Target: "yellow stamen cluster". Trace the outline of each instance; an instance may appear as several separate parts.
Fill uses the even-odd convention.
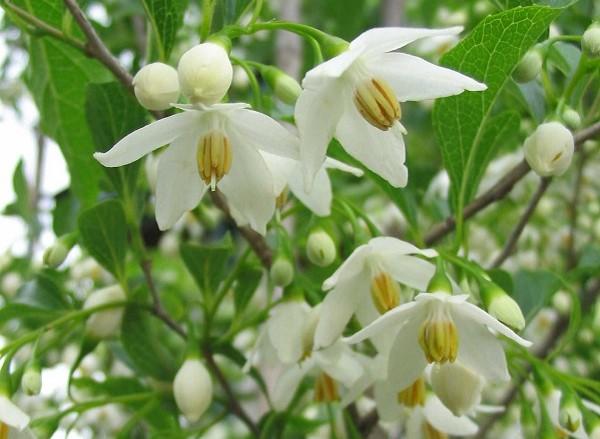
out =
[[[202,137],[197,146],[197,161],[198,171],[203,181],[208,185],[210,185],[212,190],[215,190],[217,182],[221,180],[230,170],[232,162],[232,151],[230,141],[222,132],[215,130]]]
[[[339,396],[335,380],[325,373],[321,373],[317,378],[315,384],[315,389],[314,400],[317,402],[331,402],[339,400]]]
[[[423,432],[425,439],[447,439],[448,435],[438,430],[430,424],[428,422],[424,422],[423,425]]]
[[[424,378],[420,377],[416,380],[408,387],[399,392],[397,396],[398,403],[407,407],[423,406],[425,402],[425,397],[426,391]]]
[[[282,191],[276,198],[275,202],[276,206],[276,208],[281,209],[286,203],[288,198],[288,194],[289,190],[286,186]]]
[[[371,294],[373,302],[380,314],[383,314],[399,305],[400,296],[400,289],[396,281],[386,272],[380,272],[372,278],[371,285]]]
[[[391,128],[395,122],[400,120],[401,114],[400,105],[393,91],[387,82],[380,79],[371,78],[363,81],[356,87],[354,95],[354,102],[358,110],[366,121],[377,128],[385,131]]]
[[[9,435],[9,427],[4,423],[0,422],[0,439],[8,439]]]
[[[458,333],[455,325],[452,319],[444,309],[439,310],[434,310],[422,324],[420,328],[418,340],[428,362],[431,363],[438,363],[455,362],[458,350]]]

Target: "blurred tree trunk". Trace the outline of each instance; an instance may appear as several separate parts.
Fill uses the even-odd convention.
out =
[[[405,0],[382,0],[381,4],[380,15],[380,21],[382,26],[401,26],[404,22],[404,14]]]
[[[284,71],[296,79],[299,79],[302,63],[302,50],[303,48],[301,39],[298,35],[288,32],[279,31],[276,35],[276,64]],[[282,20],[287,20],[295,22],[301,22],[301,0],[286,0],[281,3],[280,16]]]

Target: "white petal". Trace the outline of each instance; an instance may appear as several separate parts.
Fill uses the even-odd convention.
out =
[[[246,109],[232,111],[228,117],[228,124],[237,131],[246,144],[250,144],[259,149],[273,154],[296,159],[299,158],[299,140],[280,124],[270,117],[262,113]]]
[[[294,196],[299,199],[302,203],[318,216],[330,216],[332,195],[331,183],[326,171],[325,167],[321,167],[317,173],[311,190],[307,192],[305,189],[304,177],[301,166],[299,166],[290,174],[289,181],[289,187]]]
[[[453,306],[453,312],[459,313],[469,318],[494,330],[520,344],[523,346],[528,347],[532,345],[531,342],[522,338],[509,328],[487,313],[480,308],[468,302],[465,302],[459,305]]]
[[[380,314],[375,307],[373,300],[370,294],[364,294],[362,299],[355,312],[356,317],[362,327],[366,327],[378,318]],[[377,352],[386,355],[389,351],[394,340],[395,331],[393,330],[373,335],[369,338],[376,348]],[[387,363],[385,367],[387,369]]]
[[[562,395],[561,391],[557,389],[553,389],[550,395],[545,398],[546,409],[549,417],[552,423],[556,426],[560,425],[559,421],[560,409],[560,402]]]
[[[415,318],[408,321],[397,333],[389,354],[388,363],[388,374],[387,379],[391,387],[399,391],[403,390],[409,386],[418,378],[422,375],[427,364],[425,356],[418,342],[418,336],[424,315],[420,315],[415,315]]]
[[[338,283],[344,279],[351,277],[364,270],[364,265],[365,259],[371,252],[369,245],[361,245],[354,250],[353,252],[329,278],[325,280],[322,287],[324,290],[328,290],[334,287]],[[368,274],[365,272],[364,276],[368,277]]]
[[[263,235],[266,233],[266,225],[273,215],[275,208],[275,197],[273,179],[262,157],[259,152],[246,144],[242,138],[238,137],[237,133],[229,132],[232,145],[232,165],[228,174],[219,182],[218,186],[226,196],[228,203],[236,209],[248,222],[251,228]]]
[[[207,188],[199,174],[196,162],[196,144],[198,136],[192,132],[179,137],[159,156],[157,175],[156,204],[156,219],[161,231],[168,229],[186,212],[196,207],[200,201]]]
[[[363,170],[346,164],[338,160],[326,156],[325,163],[325,169],[335,169],[343,171],[351,174],[357,177],[360,177],[364,175]]]
[[[478,430],[478,426],[466,416],[455,416],[447,409],[437,397],[432,396],[427,399],[424,409],[424,413],[428,423],[440,431],[455,436],[465,436],[475,434]]]
[[[354,356],[360,363],[362,367],[362,372],[359,378],[349,386],[347,390],[344,394],[342,399],[339,404],[344,407],[360,398],[363,394],[374,382],[376,376],[373,372],[377,369],[372,365],[376,360],[361,354],[355,353]]]
[[[170,143],[179,136],[183,135],[187,131],[194,128],[195,123],[201,120],[202,113],[195,111],[188,111],[164,118],[152,123],[129,134],[112,147],[107,153],[95,153],[94,156],[102,165],[109,167],[123,166],[137,160],[147,154],[162,146]]]
[[[312,353],[315,358],[315,363],[326,373],[337,381],[347,387],[351,386],[359,380],[364,371],[362,366],[351,349],[341,341],[326,349]]]
[[[29,416],[13,403],[10,399],[3,395],[0,395],[0,422],[1,422],[11,427],[21,430],[25,428],[28,424],[30,420]]]
[[[415,56],[402,53],[386,53],[370,61],[368,68],[375,77],[380,77],[387,81],[395,92],[399,102],[412,101],[417,101],[455,95],[459,94],[466,90],[473,91],[482,91],[486,89],[486,85],[478,82],[456,71],[435,65]]]
[[[489,381],[507,381],[510,379],[505,356],[502,344],[487,328],[475,322],[466,319],[462,319],[453,315],[454,321],[457,327],[459,340],[458,353],[457,359],[466,366],[480,374]]]
[[[360,272],[354,276],[344,279],[337,284],[335,288],[327,293],[322,303],[321,310],[321,316],[318,323],[315,334],[315,344],[316,348],[330,345],[341,336],[347,324],[351,318],[362,298],[368,294],[368,282],[366,277]]]
[[[274,308],[267,323],[267,331],[272,345],[277,352],[279,360],[284,363],[292,363],[298,361],[302,357],[303,351],[302,340],[309,310],[305,303],[295,301],[293,302],[283,303]]]
[[[282,373],[279,377],[272,392],[271,397],[274,409],[278,411],[282,411],[286,409],[293,397],[299,385],[305,374],[305,370],[301,368],[297,365],[293,365]]]
[[[267,166],[273,177],[274,187],[274,193],[278,195],[283,191],[288,184],[288,182],[293,175],[300,174],[300,178],[302,177],[301,168],[299,162],[291,159],[262,151],[261,152]]]
[[[405,148],[403,138],[392,129],[385,131],[376,128],[363,119],[354,105],[350,100],[346,100],[345,110],[336,128],[335,135],[348,153],[361,162],[368,168],[385,179],[394,187],[403,187],[407,185],[408,171],[405,165]]]
[[[224,113],[235,110],[243,109],[252,107],[246,103],[217,103],[208,105],[201,103],[197,103],[195,104],[171,104],[172,107],[187,111],[199,110],[203,112],[215,112]]]
[[[350,43],[351,50],[364,48],[366,56],[377,53],[387,52],[398,49],[418,39],[429,37],[444,35],[454,35],[458,34],[462,31],[462,27],[454,27],[442,29],[410,28],[394,27],[387,27],[383,28],[374,28],[365,32],[360,35]]]
[[[436,251],[429,249],[421,250],[421,249],[412,244],[397,238],[389,237],[376,237],[371,239],[368,244],[375,252],[382,253],[413,254],[423,254],[429,257],[433,257],[437,255]]]
[[[353,63],[362,53],[362,49],[354,50],[349,49],[329,60],[319,65],[308,71],[302,83],[303,87],[308,88],[320,84],[325,79],[339,78]]]
[[[388,382],[384,381],[377,381],[374,387],[374,396],[378,413],[381,420],[385,422],[393,422],[401,419],[403,407],[398,403],[397,396],[398,392],[392,389]]]
[[[398,282],[420,291],[425,291],[429,282],[435,271],[435,266],[428,262],[413,256],[403,255],[394,255],[390,257],[381,258],[387,272]]]
[[[295,110],[295,119],[300,135],[300,155],[305,170],[307,190],[309,189],[316,174],[324,162],[328,145],[333,137],[336,127],[344,109],[341,98],[344,94],[343,82],[333,80],[323,80],[318,88],[309,88],[302,91],[296,103]]]

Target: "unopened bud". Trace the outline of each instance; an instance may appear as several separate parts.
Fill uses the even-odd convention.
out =
[[[337,251],[334,241],[329,234],[322,230],[312,231],[308,238],[306,247],[308,259],[314,264],[323,267],[330,265],[335,260]]]
[[[209,406],[212,400],[213,393],[211,377],[203,363],[197,358],[188,358],[176,374],[173,384],[173,391],[175,400],[179,409],[190,422],[197,422]]]
[[[438,257],[436,270],[433,276],[430,280],[427,287],[427,292],[434,293],[441,293],[452,294],[453,290],[452,284],[444,269],[444,263],[442,259]]]
[[[567,126],[572,129],[576,129],[580,127],[582,122],[580,114],[571,107],[567,107],[563,112],[562,119]]]
[[[433,390],[446,407],[456,416],[461,416],[471,411],[480,401],[484,382],[482,378],[475,372],[463,366],[457,362],[440,365],[435,365],[431,371],[431,382]]]
[[[552,298],[552,304],[554,307],[560,314],[565,315],[569,314],[572,306],[572,301],[570,295],[566,291],[561,290],[556,292]]]
[[[180,94],[178,77],[177,72],[174,68],[166,64],[156,62],[144,66],[133,78],[134,93],[140,105],[149,110],[158,111],[168,109],[172,103],[176,103]]]
[[[201,103],[209,105],[220,101],[227,92],[232,82],[233,69],[226,50],[220,45],[212,42],[208,42],[197,45],[183,54],[178,65],[178,74],[182,93],[189,98],[192,103]]]
[[[288,259],[283,257],[278,257],[273,263],[270,269],[270,276],[274,284],[278,286],[284,287],[290,284],[294,277],[294,268],[292,264]]]
[[[572,433],[578,430],[582,422],[582,414],[578,406],[574,396],[569,393],[563,393],[560,403],[559,421],[562,427]]]
[[[30,396],[39,394],[41,387],[42,383],[41,378],[41,372],[39,363],[37,360],[33,360],[28,363],[21,379],[21,385],[23,390],[26,394]]]
[[[536,130],[524,142],[524,151],[526,160],[532,169],[539,175],[543,177],[562,175],[568,168],[571,162],[574,151],[574,141],[573,136],[570,131],[561,124],[557,122],[549,122],[538,126]]]
[[[266,66],[260,69],[261,74],[265,80],[273,90],[276,96],[285,103],[292,105],[295,103],[302,89],[300,85],[296,80],[279,69],[271,66]]]
[[[101,339],[110,337],[116,334],[120,330],[124,309],[121,307],[115,307],[93,313],[87,320],[86,325],[86,335],[94,339]],[[92,308],[126,300],[126,295],[120,286],[114,285],[96,291],[89,296],[84,304],[84,309]]]
[[[44,252],[43,257],[43,261],[44,265],[52,268],[56,268],[64,262],[75,242],[75,240],[72,235],[64,235],[56,240],[55,243],[48,247]]]
[[[541,71],[543,62],[542,56],[539,51],[534,49],[527,52],[518,64],[513,72],[513,78],[520,83],[525,83],[534,79]]]
[[[522,312],[517,302],[496,284],[486,280],[480,280],[480,296],[489,314],[501,322],[517,330],[522,330],[525,326],[525,320]]]
[[[596,57],[600,56],[600,24],[594,23],[585,31],[582,37],[581,46],[582,44],[582,50],[592,57]]]

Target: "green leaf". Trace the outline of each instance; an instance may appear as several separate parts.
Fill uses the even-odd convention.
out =
[[[530,321],[533,316],[544,306],[548,303],[551,297],[561,286],[561,281],[554,273],[547,271],[531,271],[523,270],[516,273],[513,280],[514,286],[513,297],[519,305],[525,317],[526,321]]]
[[[225,276],[225,272],[228,266],[227,262],[232,253],[233,248],[231,239],[228,234],[222,241],[216,244],[209,245],[183,244],[180,249],[180,253],[184,263],[196,282],[199,288],[206,294],[211,294],[216,292],[218,286]]]
[[[52,212],[52,227],[56,236],[61,236],[67,233],[73,232],[77,227],[77,217],[81,207],[76,197],[75,198],[70,190],[66,190],[61,192],[54,197],[55,206]]]
[[[31,204],[28,184],[25,176],[23,159],[19,161],[14,171],[12,180],[13,184],[13,190],[16,198],[14,203],[10,204],[5,211],[5,215],[15,215],[19,216],[29,223],[32,218]]]
[[[85,210],[80,215],[78,220],[81,241],[92,256],[105,268],[121,280],[124,278],[124,267],[126,251],[127,231],[125,215],[121,203],[115,200],[108,200]]]
[[[517,8],[487,17],[458,45],[443,57],[441,63],[485,83],[488,88],[483,92],[466,92],[460,95],[438,100],[434,108],[433,117],[437,137],[451,182],[451,193],[455,211],[458,212],[475,194],[481,177],[495,149],[502,140],[495,137],[508,134],[508,130],[498,123],[510,121],[515,116],[509,116],[504,113],[497,116],[492,115],[494,104],[504,86],[510,78],[511,72],[527,50],[537,41],[560,11],[543,6],[531,6],[523,8]]]
[[[581,49],[573,44],[571,44],[559,41],[553,44],[548,51],[548,60],[554,64],[565,76],[570,77],[575,72],[581,56]]]
[[[96,151],[105,152],[121,139],[128,134],[144,125],[146,118],[146,112],[137,102],[133,96],[120,84],[115,82],[98,84],[90,84],[86,90],[85,113],[90,132],[92,133]],[[116,168],[103,168],[116,189],[120,194],[131,193],[134,189],[141,161],[139,160],[129,165]]]
[[[18,303],[41,309],[50,310],[62,310],[70,308],[70,302],[68,301],[64,292],[51,277],[43,273],[38,273],[34,279],[24,284],[19,290],[15,298],[14,303]]]
[[[170,54],[175,42],[177,31],[182,27],[184,14],[189,0],[143,0],[143,4],[155,35],[160,59],[164,61],[168,60]]]
[[[263,274],[263,270],[260,266],[254,265],[246,265],[239,271],[234,289],[234,303],[237,314],[243,311],[256,291]]]

